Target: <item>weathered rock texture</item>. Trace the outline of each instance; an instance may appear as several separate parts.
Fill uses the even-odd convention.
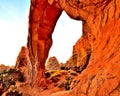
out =
[[[91,46],[91,54],[89,62],[86,69],[82,72],[78,78],[80,81],[77,85],[76,83],[77,86],[73,88],[71,86],[71,91],[69,92],[63,92],[58,95],[57,93],[50,96],[119,96],[120,94],[120,90],[119,92],[120,86],[120,69],[119,71],[120,65],[120,53],[119,55],[120,47],[120,21],[120,0],[93,0],[95,1],[87,0],[80,0],[79,2],[74,0],[70,0],[68,1],[62,0],[64,1],[62,5],[61,3],[62,8],[68,13],[68,15],[75,19],[76,17],[78,20],[78,16],[83,22],[83,29],[89,30],[84,33],[88,34],[88,39]]]
[[[70,69],[68,68],[72,69],[70,68],[74,69],[76,66],[77,70],[79,67],[79,71],[81,71],[86,68],[86,67],[88,64],[90,58],[91,52],[91,46],[88,39],[88,37],[86,34],[84,35],[78,40],[73,48],[72,56],[70,58],[66,63],[66,68]]]
[[[28,49],[24,46],[23,46],[20,51],[17,57],[15,68],[17,69],[21,69],[19,70],[24,74],[24,78],[27,83],[29,82],[30,84],[30,79],[28,78],[30,78],[29,74],[30,76],[29,72],[30,73],[29,71],[31,71],[30,68],[30,63],[28,53]]]
[[[29,19],[29,29],[28,40],[27,47],[28,45],[29,55],[30,59],[32,68],[31,72],[32,72],[31,80],[32,86],[41,86],[45,87],[46,86],[45,73],[45,62],[48,56],[48,53],[50,48],[52,44],[52,37],[51,39],[52,33],[56,24],[57,20],[61,14],[62,10],[60,8],[54,7],[56,6],[56,2],[54,2],[51,4],[48,3],[48,0],[31,0],[30,12]]]
[[[18,68],[22,67],[26,67],[28,64],[28,57],[27,59],[28,55],[28,51],[27,48],[23,46],[20,51],[17,58],[15,67]]]
[[[77,86],[71,86],[71,91],[55,93],[50,96],[119,96],[120,94],[120,53],[119,55],[120,47],[120,0],[49,0],[49,3],[47,3],[47,0],[31,0],[30,14],[29,19],[29,27],[28,46],[32,68],[32,78],[36,86],[37,85],[41,85],[41,81],[44,81],[44,68],[45,61],[47,57],[49,49],[51,46],[51,35],[55,26],[56,23],[61,13],[61,9],[65,11],[72,19],[81,20],[83,21],[83,35],[78,45],[83,46],[81,47],[75,47],[74,51],[73,52],[73,53],[77,52],[76,50],[78,50],[78,55],[75,65],[84,66],[85,64],[86,68],[82,72],[77,78],[79,82],[75,82]],[[34,76],[35,72],[37,74]]]
[[[60,65],[56,57],[54,56],[52,57],[50,57],[47,62],[45,67],[46,67],[47,72],[48,71],[53,70],[59,70],[60,69]]]

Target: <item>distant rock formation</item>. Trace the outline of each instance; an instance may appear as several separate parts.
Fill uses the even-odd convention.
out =
[[[26,67],[28,64],[28,57],[27,59],[28,55],[28,51],[26,47],[24,46],[23,45],[19,53],[17,58],[15,67],[18,68],[22,67]]]
[[[46,65],[46,69],[47,71],[52,70],[56,70],[60,69],[60,65],[56,57],[54,56],[52,57],[50,57],[47,62]]]
[[[19,70],[24,74],[24,78],[27,83],[28,81],[31,82],[29,81],[30,75],[29,77],[30,73],[29,75],[30,67],[30,63],[28,53],[28,49],[24,46],[23,45],[17,57],[15,68],[17,69],[21,69]]]
[[[1,64],[0,67],[0,73],[1,73],[5,70],[9,69],[11,67],[7,66],[3,65],[5,64]]]

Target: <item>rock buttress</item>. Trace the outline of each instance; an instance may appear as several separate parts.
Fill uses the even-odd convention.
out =
[[[52,2],[51,5],[49,4],[47,0],[31,0],[30,10],[29,17],[29,26],[28,41],[27,46],[29,51],[29,55],[31,63],[32,68],[31,69],[31,85],[33,86],[37,86],[42,87],[46,86],[45,73],[45,62],[48,56],[49,50],[52,44],[52,37],[51,39],[52,33],[56,24],[57,19],[58,19],[61,14],[62,10],[61,9],[56,7],[56,2]]]

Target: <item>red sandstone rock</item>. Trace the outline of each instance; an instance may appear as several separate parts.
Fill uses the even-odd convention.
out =
[[[63,0],[64,2],[65,3],[61,4],[64,9],[72,18],[79,17],[83,20],[85,20],[83,22],[88,25],[89,30],[88,34],[89,32],[90,36],[88,36],[89,41],[91,45],[91,49],[92,49],[91,55],[87,68],[82,72],[78,78],[80,81],[77,85],[77,86],[72,89],[71,87],[71,91],[67,93],[56,94],[55,96],[119,96],[120,94],[120,90],[119,92],[120,86],[119,87],[120,81],[120,62],[119,58],[120,56],[119,52],[120,48],[119,43],[120,45],[120,36],[119,38],[120,32],[120,16],[119,18],[120,10],[120,0],[93,0],[95,1],[87,0],[80,0],[80,2],[78,5],[75,1],[71,0],[67,1]],[[84,23],[83,26],[84,28]]]
[[[91,46],[88,39],[88,37],[86,34],[84,35],[78,40],[73,48],[73,52],[72,55],[68,61],[67,60],[66,66],[67,68],[71,68],[75,67],[79,68],[79,71],[81,71],[86,68],[86,67],[88,64],[90,58],[91,52]]]
[[[49,4],[47,0],[31,0],[30,12],[29,19],[29,28],[28,41],[27,46],[29,51],[29,55],[31,63],[32,68],[31,69],[32,75],[31,80],[32,86],[43,87],[41,86],[46,87],[45,72],[45,62],[48,56],[49,50],[52,44],[52,38],[51,40],[52,33],[56,24],[57,20],[61,14],[62,10],[61,9],[56,7],[56,2]]]
[[[75,79],[78,81],[75,86],[71,84],[71,90],[66,92],[53,93],[57,91],[53,91],[53,89],[51,93],[50,89],[48,92],[50,92],[52,96],[119,96],[120,94],[120,59],[120,51],[120,16],[120,0],[65,0],[55,0],[57,2],[53,0],[49,0],[50,4],[47,3],[47,0],[31,0],[31,6],[29,20],[29,29],[28,42],[29,56],[31,61],[32,67],[31,72],[32,70],[32,76],[31,80],[36,84],[34,85],[39,85],[43,79],[44,82],[44,70],[45,72],[44,64],[48,54],[49,49],[51,46],[51,35],[54,29],[56,23],[61,13],[61,11],[59,8],[66,11],[67,14],[72,18],[78,20],[82,20],[83,22],[83,35],[82,38],[81,37],[79,45],[78,42],[74,48],[73,54],[79,54],[76,61],[75,65],[80,65],[85,64],[86,60],[87,62],[87,66],[82,73]],[[91,54],[91,55],[88,62],[86,58],[87,56],[87,52]],[[46,95],[47,93],[45,94],[40,95],[43,96],[49,96],[51,95]]]
[[[50,57],[47,62],[46,67],[47,72],[48,71],[52,70],[56,70],[60,69],[60,65],[56,57],[54,56],[52,57]]]
[[[48,0],[31,0],[30,12],[29,19],[29,27],[28,40],[27,45],[28,53],[24,53],[26,54],[25,56],[29,57],[28,60],[30,59],[29,65],[23,63],[25,61],[21,59],[24,57],[23,49],[20,53],[17,59],[17,62],[16,67],[22,70],[27,68],[27,71],[25,74],[27,73],[26,77],[27,76],[28,76],[27,79],[28,80],[30,81],[28,87],[29,85],[30,88],[24,88],[27,89],[32,89],[30,90],[29,90],[31,95],[35,94],[34,93],[33,91],[37,92],[35,91],[37,90],[36,88],[40,87],[40,91],[41,90],[45,88],[46,88],[46,84],[45,73],[45,61],[47,58],[49,50],[47,50],[51,47],[52,41],[51,36],[57,21],[57,20],[61,14],[62,10],[61,9],[57,7],[56,2],[51,2],[50,4],[46,1]],[[27,87],[27,86],[26,86],[25,86],[22,88]],[[28,94],[30,93],[27,90]],[[22,64],[21,63],[22,60]],[[27,65],[27,67],[25,66]],[[23,55],[20,55],[21,54]]]
[[[5,70],[9,69],[11,67],[7,66],[3,65],[5,64],[0,64],[0,73],[1,73]]]
[[[28,71],[30,71],[30,63],[28,53],[28,49],[27,48],[23,46],[20,51],[17,58],[15,68],[20,69],[20,71],[24,74],[24,78],[27,83],[28,83],[28,80],[30,83],[29,78],[30,78],[29,75],[31,74],[28,74]]]
[[[26,67],[28,64],[28,52],[27,48],[23,46],[20,51],[17,58],[15,67],[18,68],[22,67]]]

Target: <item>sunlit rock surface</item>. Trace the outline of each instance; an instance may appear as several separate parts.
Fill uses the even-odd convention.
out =
[[[76,43],[73,48],[72,56],[70,58],[66,63],[66,68],[69,68],[67,69],[71,68],[77,71],[83,72],[81,71],[84,70],[87,66],[88,65],[91,54],[91,46],[88,39],[88,37],[85,33],[86,36],[82,36]]]
[[[30,70],[32,74],[31,75],[31,82],[32,86],[36,88],[37,87],[47,87],[46,81],[45,78],[45,62],[48,56],[49,50],[52,44],[52,33],[56,24],[57,21],[63,10],[57,7],[56,6],[56,2],[50,4],[49,5],[48,0],[31,0],[30,10],[29,17],[29,27],[28,38],[27,47],[29,51],[30,62],[31,66],[31,70]]]
[[[54,56],[52,57],[50,57],[47,62],[46,67],[47,72],[49,70],[59,70],[60,69],[60,65],[56,57]]]
[[[49,49],[51,46],[51,39],[47,38],[52,35],[46,33],[52,32],[59,17],[63,9],[72,19],[81,20],[82,20],[83,24],[83,34],[82,36],[75,45],[73,49],[73,54],[68,62],[67,66],[70,67],[75,66],[79,66],[83,69],[80,73],[75,76],[74,80],[70,83],[69,90],[65,90],[57,88],[55,83],[55,86],[53,82],[58,82],[60,78],[64,80],[67,73],[71,72],[71,69],[66,70],[62,70],[62,74],[60,74],[61,70],[53,72],[52,73],[55,77],[51,79],[45,79],[47,83],[48,87],[45,89],[40,89],[36,87],[36,89],[32,89],[31,88],[32,92],[30,92],[31,96],[87,96],[119,96],[120,94],[120,38],[120,0],[64,0],[49,0],[49,4],[48,5],[47,0],[31,0],[30,13],[29,20],[30,18],[29,24],[28,45],[29,55],[31,62],[32,66],[31,67],[32,77],[31,75],[31,80],[35,85],[40,84],[39,80],[41,81],[45,77],[44,73],[45,69],[43,64],[44,64],[48,54],[44,52],[43,47]],[[39,56],[43,60],[40,64],[40,66],[36,65],[36,62],[41,62],[39,58]],[[48,43],[50,45],[48,46],[44,46],[45,42]],[[43,33],[38,33],[37,29],[38,30]],[[52,20],[54,22],[48,22]],[[50,30],[45,30],[48,28]],[[43,42],[45,39],[47,41]],[[76,73],[71,73],[73,74],[75,75]],[[50,14],[45,14],[45,13],[49,13]],[[42,65],[42,70],[41,68]],[[42,36],[42,40],[41,39]]]
[[[68,2],[63,0],[64,2],[63,7],[66,12],[72,17],[74,18],[77,16],[79,16],[83,21],[83,29],[85,25],[87,25],[87,29],[90,29],[84,33],[87,33],[88,35],[88,39],[91,46],[91,54],[88,65],[87,66],[78,77],[77,79],[81,81],[75,85],[77,86],[73,87],[71,87],[71,91],[69,92],[62,92],[59,94],[56,93],[50,96],[119,96],[120,94],[120,90],[119,92],[120,86],[119,87],[120,81],[120,72],[119,67],[120,69],[120,63],[119,59],[120,55],[119,53],[120,49],[120,23],[120,15],[119,17],[120,11],[120,0],[93,0],[95,1],[87,0],[80,0],[79,4],[76,2],[78,1],[70,0]]]

